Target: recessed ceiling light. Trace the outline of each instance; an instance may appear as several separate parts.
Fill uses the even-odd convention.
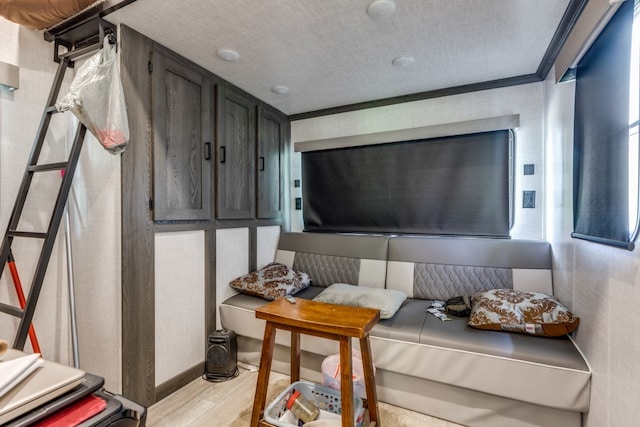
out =
[[[367,13],[371,18],[376,19],[384,18],[394,13],[396,5],[393,1],[389,0],[375,0],[368,6]]]
[[[225,61],[229,62],[233,62],[238,61],[240,57],[239,53],[234,50],[226,48],[218,50],[217,55],[219,58]]]
[[[287,86],[281,85],[276,85],[271,88],[271,91],[277,94],[284,95],[282,94],[286,94],[289,92],[289,88]]]
[[[414,57],[410,56],[401,56],[393,59],[392,64],[397,67],[407,67],[412,65],[415,61]]]

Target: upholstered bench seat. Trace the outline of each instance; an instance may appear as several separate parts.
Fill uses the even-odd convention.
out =
[[[296,298],[312,299],[334,282],[405,292],[408,296],[393,317],[379,321],[369,334],[375,368],[378,397],[381,401],[469,426],[581,426],[582,415],[589,410],[591,370],[575,342],[568,336],[553,338],[475,329],[468,326],[466,317],[442,321],[427,312],[432,298],[443,299],[495,288],[533,291],[552,294],[551,246],[543,241],[498,239],[470,239],[439,237],[403,237],[301,233],[282,233],[275,261],[309,274],[313,285],[297,294]],[[238,360],[258,366],[265,323],[255,318],[255,309],[269,301],[239,293],[224,301],[219,307],[220,319],[224,327],[235,331],[238,337]],[[314,337],[301,336],[301,376],[312,381],[322,381],[320,365],[325,356],[338,353],[337,342]],[[288,373],[290,334],[277,334],[272,370]]]
[[[465,318],[453,318],[449,321],[441,321],[425,311],[431,305],[429,300],[407,299],[393,318],[380,321],[373,329],[370,337],[376,368],[500,396],[551,407],[568,408],[580,412],[588,411],[589,400],[590,368],[570,337],[555,338],[533,337],[520,334],[479,330],[468,327]],[[238,294],[226,300],[220,308],[224,324],[239,325],[235,332],[239,335],[261,341],[265,323],[255,318],[254,309],[268,302],[254,297]],[[301,346],[304,351],[326,355],[338,352],[334,342],[308,337],[302,340]],[[295,297],[311,299],[321,292],[324,288],[312,286]],[[289,346],[288,334],[281,334],[276,337],[277,344]],[[549,384],[563,384],[551,388]]]

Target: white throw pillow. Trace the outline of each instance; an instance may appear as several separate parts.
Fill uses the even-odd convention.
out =
[[[386,319],[391,318],[396,312],[407,297],[404,292],[397,290],[374,288],[340,283],[336,283],[329,286],[313,299],[314,301],[358,307],[371,308],[380,310],[380,319]]]

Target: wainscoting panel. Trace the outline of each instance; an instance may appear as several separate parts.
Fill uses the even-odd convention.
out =
[[[227,298],[237,293],[228,283],[232,280],[249,272],[249,228],[230,228],[216,230],[216,308]],[[221,328],[219,317],[219,312],[216,317],[216,328]]]
[[[159,233],[155,234],[155,382],[156,386],[204,361],[205,351],[205,243],[205,232],[201,230],[191,231]]]
[[[280,234],[280,226],[264,226],[262,227],[257,227],[257,267],[258,269],[274,261]]]

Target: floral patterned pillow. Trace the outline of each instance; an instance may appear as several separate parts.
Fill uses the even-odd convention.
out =
[[[256,296],[269,300],[274,300],[288,295],[292,295],[310,286],[311,281],[308,273],[299,272],[285,265],[273,262],[258,270],[238,278],[230,282],[231,287],[245,294]]]
[[[519,291],[510,289],[496,289],[488,291],[480,292],[472,296],[472,307],[468,325],[475,328],[553,337],[565,335],[575,330],[579,324],[579,318],[562,305],[557,299],[544,293]]]

